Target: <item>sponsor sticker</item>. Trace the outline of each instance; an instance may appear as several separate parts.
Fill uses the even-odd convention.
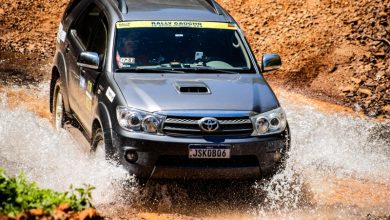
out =
[[[222,22],[210,22],[190,21],[129,21],[125,22],[117,22],[115,26],[119,29],[128,28],[196,28],[215,29],[219,29],[236,30],[237,28],[235,24]]]
[[[106,96],[110,102],[114,102],[113,101],[116,95],[114,91],[109,87],[108,87],[106,92]]]
[[[92,93],[92,91],[93,85],[91,81],[88,81],[87,84],[87,90],[91,95]]]
[[[85,90],[86,88],[86,81],[84,77],[80,75],[79,81],[79,85],[82,90]]]
[[[91,98],[93,98],[91,93],[87,91],[85,93],[87,98],[91,100],[93,99]]]
[[[125,65],[128,64],[135,64],[135,58],[133,57],[121,57],[120,60],[121,63]]]

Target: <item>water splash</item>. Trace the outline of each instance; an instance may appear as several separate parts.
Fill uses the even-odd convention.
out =
[[[384,185],[381,192],[386,194],[386,189],[390,190],[390,149],[389,140],[390,122],[377,122],[373,120],[359,118],[341,114],[321,112],[311,106],[301,106],[302,103],[294,103],[283,97],[292,134],[292,146],[285,169],[276,175],[271,180],[255,185],[256,190],[263,190],[266,194],[265,202],[260,205],[256,212],[263,217],[269,215],[269,210],[287,218],[289,212],[306,207],[312,207],[308,209],[315,212],[322,204],[333,205],[344,201],[332,198],[332,193],[342,181],[352,184],[355,180],[369,184],[378,183]],[[350,210],[345,214],[341,216],[356,215],[356,210],[349,208],[339,208],[338,210]],[[383,210],[390,207],[390,191],[387,191],[387,195]],[[374,203],[374,198],[367,197],[366,203]],[[327,202],[317,201],[322,199]],[[353,207],[353,201],[349,201]]]
[[[386,213],[390,206],[390,194],[387,198],[386,191],[390,184],[390,139],[389,135],[390,123],[358,118],[340,114],[321,112],[309,105],[302,106],[300,102],[292,102],[289,97],[281,96],[287,113],[292,135],[292,145],[285,169],[268,181],[258,183],[254,188],[238,185],[209,188],[205,185],[157,184],[147,186],[143,191],[138,188],[129,188],[133,179],[121,168],[101,160],[92,158],[72,137],[67,131],[55,132],[49,122],[22,108],[11,110],[7,107],[6,95],[0,93],[0,166],[4,167],[8,173],[16,174],[24,170],[28,179],[38,182],[39,185],[61,191],[68,189],[70,184],[77,186],[84,184],[90,184],[97,187],[93,194],[95,204],[101,207],[110,216],[125,216],[130,213],[126,207],[132,206],[148,206],[148,201],[153,200],[151,205],[156,205],[158,210],[194,214],[205,210],[212,215],[216,213],[230,213],[233,209],[241,217],[250,213],[250,218],[301,218],[305,216],[309,218],[325,216],[337,218],[345,218],[364,217],[367,213],[355,208],[359,204],[355,201],[334,200],[334,192],[338,193],[341,186],[351,184],[361,183],[363,185],[372,185],[384,190],[383,204],[379,202],[373,203],[375,198],[368,193],[362,195],[367,203],[379,204],[382,208],[378,213]],[[37,91],[39,96],[45,96],[49,87],[41,85]],[[351,197],[353,192],[345,192],[345,197]],[[115,212],[122,209],[123,213]]]
[[[16,175],[23,170],[28,179],[37,182],[40,186],[61,191],[67,190],[70,185],[79,186],[86,184],[94,185],[96,189],[93,194],[95,204],[108,203],[118,200],[121,187],[117,186],[132,179],[124,169],[110,164],[106,161],[91,157],[88,152],[82,149],[74,140],[67,131],[63,130],[58,133],[54,130],[48,120],[39,118],[34,114],[25,110],[24,108],[18,108],[11,111],[3,105],[0,109],[0,166],[5,168],[8,173]]]
[[[0,93],[0,108],[4,108],[3,109],[7,108],[7,98],[6,94],[2,93]]]

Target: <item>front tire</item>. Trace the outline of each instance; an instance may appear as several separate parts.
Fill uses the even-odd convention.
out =
[[[274,166],[271,172],[263,177],[263,178],[268,179],[272,179],[272,177],[281,172],[286,168],[287,162],[289,158],[289,154],[291,146],[291,139],[289,126],[288,123],[284,134],[286,137],[286,144],[285,148],[281,149],[281,150],[279,153],[281,154],[281,158]]]
[[[107,154],[106,153],[106,147],[107,145],[105,140],[103,131],[101,128],[97,128],[94,133],[92,140],[91,147],[91,154],[93,154],[96,158],[105,159],[109,159]]]
[[[111,164],[115,165],[119,165],[121,163],[117,154],[113,151],[109,142],[104,136],[104,133],[102,129],[103,128],[97,127],[93,133],[93,135],[91,143],[91,149],[90,153],[91,157],[100,161],[106,160],[107,161]],[[134,176],[135,180],[134,182],[129,182],[129,186],[143,186],[148,182],[149,178],[142,178]]]

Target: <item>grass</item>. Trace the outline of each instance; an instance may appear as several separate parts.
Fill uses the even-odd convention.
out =
[[[78,212],[89,208],[93,208],[91,201],[92,197],[91,194],[94,187],[87,185],[83,188],[75,188],[71,185],[69,191],[63,192],[59,192],[49,189],[42,189],[33,182],[28,182],[23,173],[22,173],[15,177],[9,177],[1,167],[0,169],[0,215],[5,215],[9,217],[14,217],[17,215],[33,209],[41,209],[46,213],[53,213],[54,209],[61,204],[68,204],[72,210]]]

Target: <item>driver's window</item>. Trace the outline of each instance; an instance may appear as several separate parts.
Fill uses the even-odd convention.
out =
[[[106,53],[107,43],[107,28],[104,15],[102,15],[99,21],[95,27],[95,30],[91,41],[88,45],[87,47],[87,51],[97,52],[99,55],[100,61],[103,62]]]
[[[72,24],[71,31],[71,35],[76,38],[84,49],[86,48],[86,47],[92,39],[91,39],[93,35],[93,30],[95,26],[99,21],[99,17],[101,10],[95,4],[91,4],[80,16],[74,24]]]

